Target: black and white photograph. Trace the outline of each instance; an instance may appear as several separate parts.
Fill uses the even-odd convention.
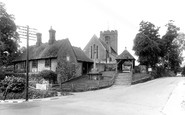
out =
[[[185,0],[0,0],[0,115],[185,115],[185,14]]]

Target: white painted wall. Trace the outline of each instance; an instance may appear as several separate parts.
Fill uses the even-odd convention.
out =
[[[30,72],[35,73],[39,72],[43,70],[51,70],[55,72],[56,72],[57,63],[57,59],[51,59],[51,67],[45,67],[45,60],[44,59],[42,60],[38,60],[38,68],[33,68],[32,66],[32,62],[34,61],[30,61],[29,63],[30,67]]]

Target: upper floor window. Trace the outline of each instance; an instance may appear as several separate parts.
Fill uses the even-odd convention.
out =
[[[51,59],[46,59],[45,62],[45,67],[51,67]]]
[[[32,63],[32,68],[37,68],[38,66],[38,60],[34,60]]]

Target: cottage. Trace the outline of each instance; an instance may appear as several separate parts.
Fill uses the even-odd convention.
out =
[[[71,63],[74,63],[79,65],[79,67],[77,71],[76,69],[77,76],[84,75],[82,74],[87,74],[90,70],[92,66],[93,62],[92,60],[88,58],[80,48],[72,46],[69,40],[70,39],[66,39],[58,40],[56,42],[55,35],[56,31],[51,28],[49,31],[49,39],[48,43],[42,43],[42,35],[41,33],[37,33],[37,40],[36,45],[30,46],[29,49],[29,72],[32,73],[37,73],[43,70],[51,70],[55,72],[58,65],[58,62],[61,61],[61,57],[65,58],[65,60]],[[13,61],[14,67],[14,71],[17,72],[22,72],[22,73],[26,72],[26,49],[24,52]]]

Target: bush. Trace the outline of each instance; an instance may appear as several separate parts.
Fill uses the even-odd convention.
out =
[[[17,93],[25,91],[24,90],[25,84],[25,80],[22,78],[18,78],[13,76],[11,77],[6,77],[5,79],[0,82],[0,89],[3,93],[6,89],[9,93],[10,92]]]
[[[21,78],[18,78],[13,76],[11,77],[7,77],[3,80],[0,82],[0,89],[2,93],[3,91],[4,100],[5,100],[8,93],[22,93],[24,91],[25,87],[25,79]]]
[[[36,99],[43,98],[52,97],[57,95],[57,92],[51,91],[45,91],[33,89],[29,88],[29,92],[28,93],[29,99]],[[8,93],[6,98],[9,99],[25,99],[25,91],[21,92],[23,93],[12,93],[14,92]],[[4,99],[3,98],[3,94],[1,92],[0,94],[0,100]]]
[[[57,95],[57,92],[53,91],[42,90],[30,89],[29,88],[29,92],[28,96],[29,94],[29,99],[36,99],[43,98],[52,97]]]
[[[51,70],[44,70],[40,72],[39,71],[38,77],[43,78],[50,81],[48,82],[54,84],[55,84],[57,80],[57,74]]]

